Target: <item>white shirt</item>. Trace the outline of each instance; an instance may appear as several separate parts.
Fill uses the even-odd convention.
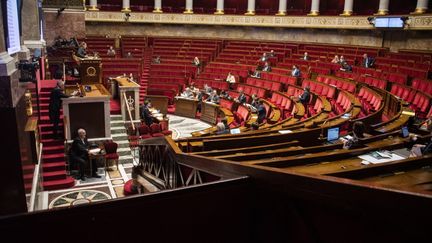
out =
[[[230,83],[235,83],[236,81],[234,75],[228,75],[226,81]]]

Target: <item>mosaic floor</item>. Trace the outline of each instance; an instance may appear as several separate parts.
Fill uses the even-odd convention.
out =
[[[134,163],[138,164],[138,158],[134,158],[134,162],[126,164],[119,164],[118,170],[114,169],[105,173],[104,168],[99,168],[98,173],[102,178],[87,178],[85,182],[77,180],[75,187],[69,189],[53,191],[46,191],[42,192],[42,209],[48,209],[65,207],[69,207],[80,204],[85,204],[93,202],[106,200],[115,198],[124,197],[123,190],[124,183],[131,179],[131,172]],[[210,127],[210,125],[199,120],[181,117],[173,115],[168,115],[170,120],[169,126],[173,133],[173,139],[188,137],[190,137],[192,132],[198,131]],[[145,193],[149,193],[157,191],[159,190],[149,182],[145,182],[144,187]]]

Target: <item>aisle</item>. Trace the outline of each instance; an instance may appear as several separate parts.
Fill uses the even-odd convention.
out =
[[[177,116],[176,115],[168,114],[169,120],[169,130],[173,130],[172,138],[174,139],[190,137],[192,133],[198,131],[211,127],[211,125],[202,121],[195,119]]]

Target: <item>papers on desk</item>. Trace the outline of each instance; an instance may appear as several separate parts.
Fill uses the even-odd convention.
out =
[[[101,149],[99,148],[95,148],[88,151],[90,152],[90,153],[94,155],[98,154],[99,152],[100,154]]]
[[[279,130],[280,135],[281,134],[285,134],[292,133],[292,130]]]
[[[341,118],[345,119],[349,119],[351,117],[351,113],[346,113],[342,115]]]
[[[372,164],[378,164],[388,162],[401,160],[405,159],[405,158],[397,154],[393,153],[389,151],[375,151],[368,154],[359,156],[358,157],[364,161],[365,161]],[[368,163],[363,163],[362,161],[362,164],[366,164]]]

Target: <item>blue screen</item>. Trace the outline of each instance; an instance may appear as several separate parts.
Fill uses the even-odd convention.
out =
[[[400,18],[402,17],[376,17],[375,20],[375,27],[378,28],[403,28],[404,26],[404,21]]]
[[[336,128],[329,128],[327,131],[327,141],[333,141],[338,139],[339,137],[339,127],[334,127]]]
[[[402,127],[402,133],[403,137],[408,137],[409,136],[409,132],[407,127],[405,126],[406,127]]]
[[[240,129],[238,128],[234,128],[236,129],[231,129],[230,132],[232,134],[239,134],[240,133]]]

